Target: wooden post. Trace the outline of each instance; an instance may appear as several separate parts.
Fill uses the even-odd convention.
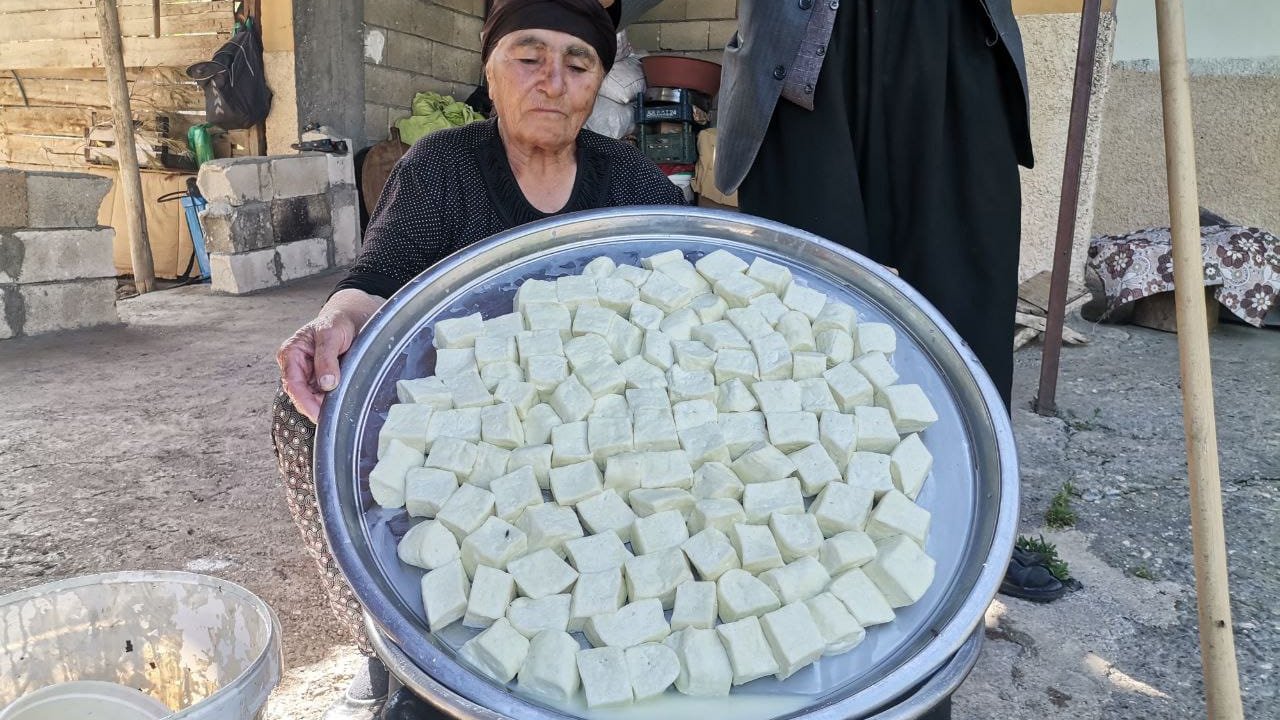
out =
[[[140,294],[154,290],[154,269],[147,231],[144,200],[138,163],[129,93],[123,57],[121,32],[116,0],[97,0],[97,15],[114,124],[118,159],[118,175],[120,189],[123,193],[130,240],[132,266],[136,291]]]
[[[1185,434],[1189,476],[1194,566],[1197,585],[1199,632],[1208,716],[1211,720],[1241,720],[1243,715],[1229,601],[1228,575],[1205,298],[1192,115],[1182,0],[1156,0],[1156,11],[1173,256]]]

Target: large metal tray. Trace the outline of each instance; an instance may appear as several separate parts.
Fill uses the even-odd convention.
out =
[[[855,651],[824,660],[781,683],[768,678],[735,689],[735,694],[797,695],[776,717],[851,718],[865,716],[905,695],[942,667],[970,636],[998,588],[1015,538],[1018,488],[1014,439],[1002,402],[977,360],[939,313],[911,288],[877,264],[825,240],[790,227],[739,214],[689,208],[657,207],[614,209],[563,216],[512,230],[461,250],[411,281],[374,315],[343,360],[342,382],[325,400],[316,440],[316,482],[323,523],[337,562],[376,625],[405,655],[443,686],[498,715],[526,719],[575,717],[575,710],[542,706],[476,674],[455,659],[455,649],[474,633],[457,625],[440,635],[429,634],[418,588],[421,571],[399,563],[394,544],[411,523],[403,511],[387,511],[373,504],[366,478],[375,461],[377,433],[395,396],[395,380],[430,374],[435,359],[431,344],[434,322],[479,311],[488,316],[509,312],[514,292],[522,280],[577,273],[588,260],[601,255],[637,265],[641,257],[677,247],[692,259],[718,248],[749,258],[759,256],[787,266],[801,283],[851,303],[863,318],[891,323],[899,335],[894,363],[903,380],[922,385],[941,417],[923,436],[936,462],[918,502],[934,514],[927,551],[938,562],[935,582],[921,601],[900,611],[896,622],[874,628]]]

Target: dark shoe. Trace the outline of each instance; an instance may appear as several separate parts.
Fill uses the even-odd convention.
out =
[[[1046,603],[1061,598],[1069,589],[1049,571],[1045,557],[1037,553],[1015,549],[1012,556],[999,592],[1005,595],[1035,602]]]
[[[374,720],[379,717],[387,700],[389,680],[389,674],[384,664],[376,658],[368,658],[366,664],[360,667],[342,697],[327,710],[321,720]]]

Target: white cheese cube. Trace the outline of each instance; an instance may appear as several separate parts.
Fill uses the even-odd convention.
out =
[[[437,439],[448,437],[478,443],[481,439],[481,419],[480,408],[476,408],[454,409],[433,413],[428,430],[429,443],[433,444]]]
[[[674,650],[661,643],[645,643],[640,645],[626,648],[624,652],[635,699],[638,703],[659,697],[673,684],[680,672],[680,661]]]
[[[548,549],[560,557],[565,554],[564,543],[570,539],[583,537],[584,533],[577,516],[573,509],[560,506],[554,503],[545,503],[528,508],[517,518],[517,526],[526,533],[528,550],[532,553],[542,549]]]
[[[879,352],[889,356],[896,351],[896,336],[892,326],[884,323],[858,323],[855,352],[858,357],[873,352]]]
[[[464,617],[467,606],[470,583],[460,560],[454,560],[426,573],[421,579],[421,592],[430,630],[435,634]]]
[[[726,571],[739,567],[739,560],[726,535],[721,531],[713,527],[708,527],[684,541],[680,546],[702,580],[707,581],[715,581]],[[727,501],[735,504],[735,501]]]
[[[585,305],[578,308],[574,315],[571,329],[574,336],[593,334],[603,337],[608,334],[610,325],[617,316],[615,312],[603,307]]]
[[[716,631],[709,629],[689,628],[682,631],[674,649],[680,661],[680,670],[675,682],[677,690],[686,695],[694,696],[717,697],[728,695],[732,686],[733,670]]]
[[[782,295],[791,283],[792,279],[791,271],[786,267],[758,257],[752,260],[752,262],[746,274],[756,280],[767,287],[771,293]]]
[[[823,379],[823,373],[828,369],[828,356],[822,352],[797,352],[792,355],[792,378],[798,381],[813,379]]]
[[[564,354],[570,365],[571,370],[575,370],[579,367],[597,362],[603,359],[612,357],[612,351],[606,339],[602,335],[590,334],[576,337],[564,344]]]
[[[498,517],[509,523],[514,523],[526,508],[541,504],[543,499],[540,488],[532,466],[521,466],[514,471],[493,480],[489,488],[495,498],[495,512]]]
[[[669,336],[658,329],[645,332],[642,349],[642,356],[646,362],[665,371],[674,363],[674,354]]]
[[[460,550],[456,538],[450,531],[437,521],[426,521],[417,524],[410,528],[401,539],[397,547],[397,555],[403,563],[428,570],[439,568],[460,557]]]
[[[743,569],[731,569],[722,574],[717,580],[717,603],[720,620],[726,623],[736,621],[746,617],[762,615],[780,607],[780,602],[775,594],[760,580]]]
[[[716,629],[733,669],[733,685],[740,685],[765,676],[778,673],[778,666],[771,648],[762,630],[759,619],[753,615],[737,621],[720,625]]]
[[[526,305],[522,311],[529,333],[516,333],[518,352],[522,357],[526,357],[524,345],[520,341],[521,337],[529,338],[524,341],[530,351],[547,348],[545,340],[533,341],[532,337],[541,332],[554,332],[562,342],[567,341],[572,337],[572,321],[571,314],[566,306],[555,303],[533,303]],[[537,337],[546,337],[545,334]]]
[[[673,343],[689,341],[693,329],[701,324],[697,314],[690,308],[686,307],[667,315],[660,323],[659,329],[667,335]]]
[[[504,382],[524,382],[524,372],[517,363],[504,361],[490,364],[483,368],[480,374],[481,380],[487,390],[491,393],[495,391],[498,385]]]
[[[437,349],[436,354],[435,372],[438,377],[447,380],[462,372],[471,371],[478,371],[473,348],[446,349]]]
[[[813,332],[818,333],[829,330],[836,330],[852,337],[856,335],[858,315],[853,307],[845,303],[833,300],[828,300],[813,322]]]
[[[538,599],[519,597],[513,600],[508,610],[507,618],[515,629],[526,637],[531,638],[544,631],[566,632],[571,605],[571,594],[557,594]]]
[[[603,491],[603,478],[596,463],[589,460],[569,465],[551,469],[549,479],[552,496],[558,504],[571,507]]]
[[[717,354],[698,341],[688,340],[678,340],[673,338],[673,345],[677,366],[688,372],[707,371],[713,382],[715,378],[709,374],[713,368]]]
[[[515,294],[514,309],[521,312],[529,303],[557,303],[558,299],[555,281],[530,279],[522,282]]]
[[[660,409],[671,410],[671,404],[665,390],[654,388],[648,389],[630,389],[626,391],[626,397],[629,406],[633,413],[639,410],[654,409]]]
[[[765,636],[773,650],[779,669],[775,676],[780,680],[784,680],[801,669],[818,660],[826,649],[826,641],[806,605],[802,603],[792,603],[762,616],[760,620]]]
[[[482,315],[478,312],[464,317],[436,321],[434,328],[433,345],[437,348],[449,348],[453,349],[473,347],[477,338],[484,334],[484,325]]]
[[[702,425],[678,431],[680,442],[691,466],[696,469],[706,462],[729,463],[731,458],[722,432],[718,423],[710,422]]]
[[[576,655],[580,648],[576,640],[570,635],[562,631],[544,631],[532,636],[526,658],[517,676],[517,682],[524,691],[554,702],[568,702],[575,697],[581,684],[576,662]]]
[[[793,310],[783,315],[776,325],[776,331],[785,338],[790,349],[794,352],[816,350],[816,341],[811,328],[810,320],[804,313]]]
[[[633,602],[650,598],[656,598],[660,600],[664,609],[673,608],[676,588],[683,582],[693,580],[693,576],[683,553],[679,547],[672,547],[666,550],[640,555],[627,559],[624,564],[624,572],[627,583],[629,600]]]
[[[594,277],[581,275],[561,276],[555,280],[557,295],[557,301],[569,308],[571,312],[576,311],[580,304],[597,301],[596,281]]]
[[[594,399],[605,395],[621,393],[626,389],[626,378],[619,365],[607,354],[596,362],[576,367],[573,374]]]
[[[732,470],[744,484],[748,484],[769,482],[785,478],[795,472],[795,464],[784,453],[768,443],[758,442],[742,453],[730,466]]]
[[[705,463],[694,473],[691,491],[695,499],[726,498],[740,501],[744,485],[735,473],[727,466],[721,463]]]
[[[783,566],[783,559],[772,532],[768,526],[737,523],[728,532],[733,547],[738,555],[742,569],[754,574],[759,574],[770,569]]]
[[[751,350],[727,348],[719,352],[713,368],[716,382],[722,384],[735,380],[749,382],[754,382],[758,373],[758,368],[756,356]]]
[[[828,588],[829,592],[842,602],[857,621],[864,628],[893,621],[896,615],[879,589],[860,568],[854,568],[833,579]]]
[[[728,498],[707,498],[697,500],[688,522],[690,533],[698,533],[709,528],[713,528],[723,533],[727,533],[735,524],[746,522],[746,517],[741,505],[736,499]]]
[[[848,483],[851,487],[861,488],[870,491],[877,502],[886,493],[896,488],[891,476],[891,457],[882,453],[859,451],[853,453],[847,466],[845,475]]]
[[[594,406],[594,397],[576,376],[572,376],[561,383],[551,394],[548,403],[563,422],[576,422],[585,419]]]
[[[566,556],[571,565],[582,575],[609,570],[621,570],[626,558],[631,557],[631,554],[617,535],[611,532],[602,532],[593,535],[566,540],[565,545]]]
[[[872,352],[860,356],[851,363],[878,390],[883,390],[897,382],[899,376],[883,353]]]
[[[644,453],[641,457],[644,467],[641,482],[642,488],[678,488],[688,490],[692,485],[694,471],[688,459],[687,453],[681,449],[671,451],[657,451]]]
[[[823,374],[842,413],[852,413],[855,407],[872,405],[874,401],[874,387],[866,377],[850,363],[842,363],[826,370]]]
[[[584,421],[565,423],[552,429],[551,436],[553,450],[552,459],[552,467],[562,467],[588,461],[594,461],[594,457],[590,449],[587,434],[588,424]],[[548,481],[548,489],[551,487]]]
[[[669,635],[670,629],[664,615],[662,604],[656,597],[633,602],[623,606],[615,611],[595,615],[586,620],[583,632],[594,647],[615,647],[626,648],[650,642],[660,642]]]
[[[680,512],[675,510],[668,510],[637,518],[632,529],[631,546],[637,555],[644,555],[678,547],[689,538],[688,530],[684,519]]]
[[[731,322],[721,320],[693,328],[690,335],[692,340],[697,340],[713,351],[719,351],[725,349],[749,349],[750,345],[747,340]]]
[[[378,457],[381,458],[392,440],[398,440],[424,454],[428,448],[428,433],[429,421],[435,409],[429,405],[419,404],[398,403],[391,405],[378,437]]]
[[[817,319],[827,301],[825,294],[810,288],[792,282],[780,296],[785,305],[795,311],[802,312],[811,323]]]
[[[779,319],[791,310],[783,304],[779,297],[773,292],[769,292],[752,299],[748,306],[749,307],[757,310],[771,326],[775,326]]]
[[[751,277],[738,274],[732,274],[721,277],[713,284],[714,292],[725,300],[729,307],[747,307],[753,298],[757,297],[768,291],[766,287]]]
[[[461,559],[468,575],[473,577],[478,566],[487,566],[504,571],[510,561],[525,554],[527,550],[527,537],[525,533],[504,520],[490,515],[479,528],[467,536],[461,543]]]
[[[467,441],[451,437],[439,437],[433,444],[430,452],[425,459],[425,466],[431,468],[437,468],[449,471],[462,479],[469,477],[478,454],[477,446]]]
[[[639,296],[641,300],[654,306],[669,315],[686,306],[697,293],[682,285],[670,276],[660,272],[653,272],[639,289]]]
[[[820,377],[796,381],[801,390],[803,411],[815,413],[820,416],[828,411],[839,412],[839,407],[835,400],[825,379]]]
[[[475,355],[477,367],[482,370],[489,365],[502,362],[517,363],[519,358],[515,336],[507,337],[493,337],[483,336],[476,339],[475,344]]]
[[[639,299],[639,293],[635,286],[624,280],[610,277],[597,279],[597,291],[598,299],[602,306],[621,315],[629,314],[631,308]]]
[[[524,317],[521,312],[512,312],[484,320],[484,333],[482,337],[489,338],[503,338],[510,339],[526,329]]]
[[[875,498],[874,492],[863,487],[852,486],[842,482],[830,482],[819,494],[808,511],[815,519],[824,537],[829,537],[849,530],[862,530],[865,526]]]
[[[704,256],[694,263],[695,269],[709,281],[713,281],[726,275],[735,273],[742,274],[748,270],[748,264],[736,256],[724,250],[714,250]]]
[[[464,627],[479,628],[487,628],[499,619],[504,619],[510,603],[515,598],[515,584],[510,575],[503,571],[484,565],[476,568],[469,595],[469,600],[463,620]]]
[[[465,643],[457,655],[478,670],[501,684],[509,683],[520,670],[528,654],[530,644],[529,640],[515,630],[505,618],[501,618],[484,631]]]
[[[933,458],[923,443],[918,434],[911,434],[902,440],[890,455],[890,467],[893,484],[910,499],[915,500],[932,468]]]
[[[646,469],[646,464],[644,458],[645,453],[635,452],[633,453],[624,453],[610,457],[606,463],[603,486],[605,491],[614,490],[623,500],[628,499],[631,492],[641,487]]]
[[[493,392],[496,403],[507,403],[513,406],[520,420],[527,420],[529,411],[539,403],[539,392],[536,386],[528,382],[509,380],[500,381]]]
[[[783,452],[788,453],[801,449],[805,446],[819,442],[818,417],[812,412],[766,412],[765,416],[769,437],[769,442]]]
[[[913,502],[899,491],[894,490],[887,493],[878,501],[867,520],[865,532],[876,541],[896,535],[905,535],[922,548],[926,545],[931,518],[931,513]]]
[[[817,494],[831,482],[842,480],[840,471],[821,444],[812,444],[787,456],[795,466],[797,475],[801,482],[802,493],[806,496],[811,496]]]
[[[815,339],[816,350],[826,356],[829,365],[834,365],[852,360],[854,356],[854,343],[852,338],[848,333],[838,330],[824,330],[817,333]]]
[[[457,489],[459,484],[454,474],[448,471],[432,468],[415,467],[407,471],[405,479],[405,509],[411,517],[434,518]]]
[[[666,408],[658,409],[646,408],[634,410],[633,415],[634,420],[633,437],[634,448],[638,451],[665,451],[678,450],[680,447],[676,424],[671,410]]]
[[[630,322],[643,330],[658,330],[665,317],[665,313],[657,307],[637,299],[630,307],[628,317]]]
[[[569,378],[569,367],[566,359],[559,356],[548,355],[532,357],[525,362],[525,375],[526,381],[534,386],[543,400],[547,399],[560,384]]]
[[[701,324],[712,323],[723,319],[729,307],[723,298],[711,293],[704,293],[692,299],[687,308],[692,310]]]
[[[802,410],[802,394],[799,384],[789,378],[784,380],[761,380],[750,387],[757,400],[761,409],[765,413],[778,412],[798,412]]]
[[[658,512],[669,510],[676,510],[686,517],[692,512],[695,500],[691,493],[685,490],[677,488],[656,488],[652,489],[642,488],[631,491],[628,500],[638,517],[646,517]]]
[[[780,550],[784,561],[790,563],[803,557],[815,557],[819,554],[823,540],[823,535],[815,517],[807,513],[791,514],[778,512],[771,515],[768,523]]]
[[[523,426],[514,406],[508,403],[503,403],[486,407],[481,412],[482,426],[482,437],[484,441],[501,448],[512,449],[524,444]]]
[[[829,592],[824,592],[804,602],[819,629],[826,643],[825,656],[843,654],[859,644],[865,637],[865,631],[839,599]]]
[[[513,577],[521,593],[527,597],[536,599],[564,592],[572,586],[579,574],[550,549],[544,548],[509,561],[506,569]]]
[[[828,572],[816,558],[809,556],[803,556],[781,567],[774,568],[761,573],[759,577],[778,597],[784,605],[807,600],[826,590],[831,578]]]
[[[651,273],[650,269],[643,268],[632,265],[624,264],[619,264],[611,274],[610,277],[623,280],[637,287],[641,286]]]
[[[899,444],[899,436],[889,411],[884,408],[873,406],[861,406],[854,409],[856,444],[858,451],[888,453]]]
[[[689,627],[707,629],[715,626],[717,614],[716,583],[711,581],[687,581],[678,586],[670,623],[673,632]]]
[[[775,332],[754,339],[750,342],[756,355],[760,380],[786,380],[791,379],[793,371],[793,354],[787,340],[782,334]]]
[[[734,378],[718,385],[716,406],[718,410],[723,413],[747,412],[758,409],[758,404],[749,387],[749,382]]]
[[[550,356],[563,357],[565,353],[565,344],[559,330],[554,329],[526,331],[516,336],[518,353],[522,363],[527,364],[533,357]]]
[[[633,451],[632,426],[629,414],[621,417],[591,416],[588,420],[588,444],[597,465],[603,467],[610,456]]]
[[[532,470],[539,487],[543,489],[549,489],[549,472],[551,467],[553,451],[553,446],[549,444],[527,446],[511,451],[507,468],[508,472],[514,472],[525,466]]]
[[[718,412],[714,403],[705,399],[678,402],[672,407],[674,424],[677,430],[683,430],[708,423],[717,422],[718,418]]]
[[[615,490],[608,489],[577,504],[576,509],[588,531],[595,534],[612,535],[616,537],[622,542],[629,542],[636,517],[635,513]]]
[[[667,382],[665,373],[660,369],[645,361],[642,357],[636,356],[623,361],[619,366],[623,373],[628,388],[637,389],[665,389]]]
[[[452,408],[452,393],[443,379],[435,376],[422,378],[396,381],[397,397],[400,403],[410,403],[427,405],[435,409],[446,410]]]
[[[453,393],[454,408],[467,408],[487,406],[493,403],[493,398],[485,382],[477,372],[469,370],[459,373],[450,378],[449,383]]]
[[[633,693],[623,648],[611,647],[604,647],[577,651],[576,660],[588,708],[628,705],[633,702]]]
[[[863,566],[876,556],[876,547],[871,538],[862,531],[844,531],[824,540],[819,555],[819,560],[832,576],[839,575],[850,569]]]
[[[621,394],[609,394],[596,399],[592,413],[593,416],[607,417],[624,417],[629,419],[631,416],[630,408],[625,397]]]
[[[404,506],[406,499],[406,475],[412,468],[422,467],[424,460],[423,453],[394,438],[389,443],[387,450],[369,473],[369,488],[375,502],[385,508],[398,508]]]
[[[612,259],[606,256],[599,256],[587,263],[582,270],[582,274],[591,276],[597,279],[610,277],[617,266],[616,262]]]
[[[623,579],[621,567],[593,572],[581,572],[573,590],[568,629],[572,632],[582,631],[590,619],[595,616],[616,613],[626,602],[626,589]],[[596,646],[603,646],[609,643],[591,641]],[[662,610],[659,603],[659,616]]]
[[[773,327],[757,307],[747,307],[745,308],[733,308],[726,311],[725,316],[748,341],[774,333]]]
[[[853,415],[834,412],[824,412],[821,416],[819,423],[819,440],[821,445],[838,468],[845,468],[856,447],[855,419]]]
[[[919,601],[927,591],[933,580],[936,562],[922,551],[919,545],[903,534],[876,541],[877,556],[863,567],[864,572],[881,591],[891,607],[903,607]]]
[[[655,270],[667,263],[679,260],[684,260],[684,256],[682,251],[678,249],[672,249],[655,254],[641,259],[642,266],[646,269]]]
[[[914,433],[923,431],[937,421],[938,417],[936,411],[918,384],[903,384],[886,387],[877,394],[877,403],[889,411],[894,425],[898,433]]]

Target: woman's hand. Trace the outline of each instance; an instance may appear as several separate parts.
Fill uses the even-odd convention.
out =
[[[338,360],[351,346],[360,329],[382,303],[382,299],[357,290],[347,289],[334,294],[321,310],[316,318],[302,327],[280,346],[275,356],[281,370],[283,388],[298,410],[313,422],[317,421],[324,395],[337,387],[340,376]]]

